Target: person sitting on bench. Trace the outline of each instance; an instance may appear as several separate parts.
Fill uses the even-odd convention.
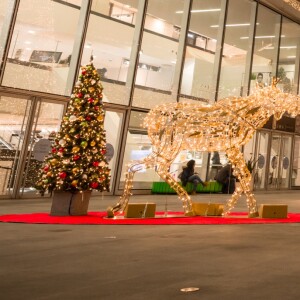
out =
[[[197,185],[200,183],[204,186],[206,186],[206,183],[203,182],[199,176],[197,172],[196,174],[194,170],[195,166],[195,160],[190,160],[189,162],[188,160],[187,166],[183,168],[183,170],[179,176],[178,176],[180,179],[182,183],[182,186],[186,186],[188,182],[194,183],[193,184],[193,190],[191,194],[194,195],[196,194]]]

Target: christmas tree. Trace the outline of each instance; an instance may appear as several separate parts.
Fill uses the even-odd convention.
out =
[[[71,96],[67,111],[62,121],[59,132],[56,135],[51,151],[45,160],[39,175],[39,179],[36,184],[36,188],[42,195],[47,191],[52,192],[53,190],[68,191],[73,193],[87,190],[108,191],[110,182],[110,170],[105,156],[106,150],[106,134],[104,128],[104,120],[105,114],[103,109],[102,96],[102,92],[103,88],[100,82],[100,77],[91,60],[90,64],[81,67],[81,73]]]

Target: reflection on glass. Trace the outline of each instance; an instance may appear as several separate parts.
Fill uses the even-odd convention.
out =
[[[119,21],[124,22],[131,24],[135,24],[136,16],[137,12],[138,0],[120,0],[116,1],[112,0],[93,0],[92,9],[93,13],[99,13],[110,17]]]
[[[190,98],[203,99],[215,99],[215,91],[211,91],[212,79],[216,48],[217,37],[219,28],[218,28],[220,12],[220,0],[214,0],[210,1],[193,1],[190,19],[188,38],[184,62],[184,67],[182,77],[180,93],[187,96],[193,96]]]
[[[8,60],[6,64],[3,82],[3,85],[18,88],[38,91],[56,94],[64,94],[69,70],[69,65],[73,49],[75,36],[77,28],[79,16],[79,9],[57,1],[43,0],[45,1],[29,0],[21,0],[12,39],[9,50]],[[66,24],[65,16],[69,16]]]
[[[277,53],[279,36],[280,19],[280,15],[265,7],[260,4],[258,8],[255,41],[253,59],[250,90],[253,91],[257,83],[262,87],[270,84],[273,76],[276,76],[276,69]],[[239,39],[249,39],[249,36],[243,36]],[[285,38],[282,34],[282,39]]]
[[[293,152],[293,156],[292,175],[292,180],[291,184],[293,187],[298,186],[296,187],[300,186],[300,137],[298,136],[295,137],[295,142]]]
[[[26,159],[26,165],[24,171],[22,179],[21,192],[26,193],[35,191],[34,186],[37,180],[40,169],[42,166],[45,157],[49,152],[55,136],[59,129],[64,110],[64,104],[58,104],[42,102],[39,102],[35,117],[35,121],[33,127],[30,141],[29,150]]]
[[[282,35],[285,37],[281,39],[279,57],[279,61],[277,75],[279,79],[278,87],[281,88],[284,92],[293,93],[297,93],[297,86],[298,88],[297,80],[295,72],[296,60],[298,54],[299,57],[300,39],[300,25],[286,18],[283,18],[282,27]]]
[[[240,39],[240,37],[249,36],[250,32],[250,23],[251,11],[255,9],[254,1],[249,0],[229,0],[228,12],[225,30],[225,38],[223,48],[223,53],[219,89],[218,99],[219,99],[229,96],[242,96],[243,90],[242,92],[246,63],[246,57],[249,50],[250,39]],[[243,11],[245,13],[236,13],[239,11]]]
[[[15,180],[15,174],[18,164],[20,151],[24,141],[24,135],[28,118],[28,114],[31,102],[28,100],[2,96],[0,99],[0,195],[7,195],[11,193]]]
[[[182,16],[175,11],[182,11],[184,2],[183,0],[158,0],[150,0],[147,7],[145,27],[141,47],[135,83],[135,88],[133,100],[133,105],[139,107],[150,108],[154,105],[166,102],[172,102],[171,93],[173,85],[174,74],[177,56],[179,32]]]
[[[101,14],[108,14],[110,11],[111,1],[93,1],[92,12],[90,16],[81,65],[87,64],[90,60],[91,55],[93,55],[94,61],[94,65],[97,69],[104,88],[103,93],[105,102],[109,102],[127,105],[129,100],[127,90],[125,83],[127,79],[130,55],[134,31],[134,27],[120,22],[116,22],[115,18],[104,18]],[[117,2],[113,1],[113,6],[115,6]],[[107,30],[102,29],[109,29],[109,34]]]
[[[147,135],[147,131],[142,127],[143,120],[147,113],[132,111],[130,118],[130,122],[128,130],[127,137],[126,145],[123,162],[122,172],[120,182],[119,189],[123,189],[124,187],[126,167],[130,161],[139,160],[145,157],[151,153],[152,149],[151,143]],[[147,169],[135,173],[134,189],[151,189],[153,181],[159,181],[159,176],[156,174],[154,169]]]
[[[6,39],[6,34],[3,30],[4,26],[8,24],[4,24],[4,22],[8,22],[8,19],[4,19],[8,17],[7,15],[8,5],[10,0],[4,0],[0,1],[0,65],[2,62],[3,50],[4,50]]]
[[[289,136],[282,135],[282,147],[281,151],[280,170],[279,168],[280,174],[279,187],[285,189],[289,187],[290,172],[291,164],[291,156],[292,138],[293,137]]]
[[[257,147],[257,152],[259,156],[260,157],[256,156],[258,160],[256,166],[257,167],[254,176],[254,185],[255,189],[265,189],[266,187],[266,172],[267,164],[266,164],[268,149],[269,138],[270,134],[265,132],[258,132]],[[270,175],[269,178],[270,180]]]

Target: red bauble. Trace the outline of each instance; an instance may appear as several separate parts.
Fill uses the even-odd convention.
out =
[[[93,161],[93,166],[96,167],[100,166],[99,165],[99,162],[95,161],[94,163]]]
[[[57,152],[56,148],[52,148],[51,152],[54,153],[56,153]]]
[[[73,158],[74,161],[76,161],[81,158],[80,157],[79,155],[74,155]]]
[[[44,168],[44,171],[47,172],[48,172],[49,168],[49,166],[47,164]]]
[[[93,98],[89,98],[88,101],[89,103],[93,103],[94,99]]]
[[[102,150],[101,153],[104,155],[106,152],[106,150]]]
[[[85,119],[88,121],[92,120],[91,119],[90,115],[89,117],[88,115]]]
[[[83,94],[82,93],[78,93],[77,96],[78,98],[82,98],[83,96]]]
[[[82,70],[81,74],[82,72],[82,75],[84,75],[86,74],[86,70]]]
[[[91,184],[90,182],[90,187],[94,189],[96,189],[98,186],[99,185],[98,182],[92,182]]]
[[[99,110],[99,106],[95,106],[94,108],[95,110]]]
[[[65,172],[61,172],[60,171],[59,176],[61,179],[65,179],[67,175],[67,173]]]
[[[59,148],[59,150],[58,151],[62,153],[64,150],[64,148]]]

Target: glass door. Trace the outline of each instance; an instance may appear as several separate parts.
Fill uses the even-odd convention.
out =
[[[268,150],[268,146],[270,138],[270,133],[268,132],[260,131],[256,133],[258,137],[257,139],[256,156],[255,154],[256,167],[253,175],[254,177],[254,189],[256,190],[260,190],[265,189],[266,185],[267,158]]]
[[[14,192],[15,188],[18,184],[18,172],[21,167],[22,155],[22,150],[26,142],[26,136],[28,127],[28,123],[30,123],[30,113],[33,106],[33,101],[30,99],[7,96],[3,93],[0,97],[0,196],[3,197],[15,198]]]
[[[295,136],[295,140],[293,150],[294,154],[293,155],[293,161],[292,174],[292,178],[291,183],[292,187],[299,187],[300,185],[300,136]]]
[[[31,132],[29,136],[29,141],[26,153],[24,159],[24,169],[22,174],[22,178],[19,190],[20,194],[19,197],[26,197],[27,194],[30,198],[37,193],[34,187],[37,180],[39,172],[43,163],[45,156],[49,154],[53,140],[57,131],[59,130],[61,121],[65,110],[66,103],[48,102],[38,99],[37,98]]]
[[[268,180],[267,185],[268,189],[286,189],[289,187],[290,173],[291,149],[292,147],[292,136],[284,134],[275,133],[272,134],[270,154],[269,167]]]

